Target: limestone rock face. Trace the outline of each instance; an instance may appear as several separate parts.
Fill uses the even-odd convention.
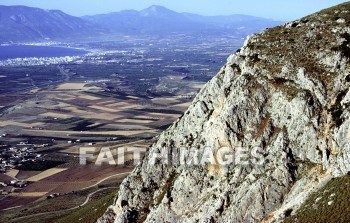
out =
[[[297,210],[309,194],[334,177],[345,175],[350,171],[350,63],[350,3],[345,3],[273,29],[269,29],[248,38],[242,49],[229,57],[227,63],[213,79],[202,89],[184,115],[180,118],[168,129],[160,135],[158,141],[149,149],[143,160],[123,182],[114,205],[110,208],[114,213],[99,220],[101,222],[110,222],[112,218],[116,223],[137,222],[185,222],[190,223],[231,222],[261,222],[282,221],[286,210]],[[179,152],[187,154],[185,158],[196,156],[187,155],[193,153],[202,157],[214,153],[213,162],[200,162],[195,165],[195,160],[187,159],[188,163],[174,162]],[[216,156],[224,148],[229,148],[234,155],[234,162],[227,165],[221,165]],[[248,162],[237,162],[239,148],[245,148],[245,158]],[[153,159],[160,154],[169,159]]]

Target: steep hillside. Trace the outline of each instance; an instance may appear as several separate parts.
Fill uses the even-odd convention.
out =
[[[311,195],[297,211],[292,215],[291,210],[285,212],[287,216],[284,223],[303,222],[311,222],[309,223],[321,222],[334,223],[349,222],[350,216],[350,208],[349,204],[350,198],[350,176],[349,175],[342,177],[334,178],[330,181],[321,189],[311,194]]]
[[[123,182],[114,206],[109,209],[99,222],[185,222],[189,223],[200,222],[204,223],[217,222],[279,222],[287,216],[293,216],[310,195],[315,193],[333,178],[345,176],[350,170],[350,62],[350,3],[345,3],[298,20],[260,33],[249,37],[242,49],[229,57],[227,63],[213,79],[202,89],[184,115],[159,136],[158,140],[150,149],[141,163]],[[224,165],[219,154],[235,155],[232,163]],[[342,185],[341,189],[347,191],[350,187],[348,183]],[[194,154],[198,154],[201,162],[195,163],[196,158]],[[310,222],[305,220],[299,218],[300,222]]]
[[[0,36],[0,42],[35,41],[52,40],[73,37],[81,37],[85,35],[93,36],[104,30],[79,18],[68,15],[58,10],[45,10],[36,8],[21,6],[0,6],[0,27],[1,31]]]

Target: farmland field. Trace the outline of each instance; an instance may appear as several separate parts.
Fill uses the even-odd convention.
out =
[[[0,204],[1,216],[7,216],[27,208],[31,209],[35,203],[45,203],[45,210],[49,210],[53,200],[47,198],[54,195],[58,199],[70,197],[75,199],[75,203],[66,205],[72,207],[85,199],[87,191],[95,190],[112,176],[122,180],[134,167],[132,150],[137,151],[142,155],[153,142],[155,137],[167,128],[186,111],[194,97],[204,84],[214,75],[229,53],[240,46],[242,40],[233,39],[234,44],[227,39],[209,43],[207,47],[178,43],[171,37],[172,47],[161,45],[150,47],[147,41],[140,45],[130,43],[93,43],[83,46],[87,48],[98,48],[107,52],[117,46],[119,50],[101,55],[84,57],[84,62],[76,61],[67,63],[29,66],[21,65],[0,67],[0,80],[2,84],[0,91],[0,151],[10,151],[10,148],[18,148],[23,153],[30,149],[35,155],[27,159],[38,157],[39,162],[26,162],[22,167],[13,168],[0,175],[0,182],[9,182],[15,180],[27,182],[26,188],[14,188],[10,194],[1,197]],[[125,165],[95,165],[96,156],[103,146],[112,148],[112,154],[116,159],[119,146],[129,148],[128,152],[124,154]],[[94,157],[87,160],[87,165],[80,165],[79,152],[81,147],[96,147]]]

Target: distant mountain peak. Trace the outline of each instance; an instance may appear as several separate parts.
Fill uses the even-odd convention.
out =
[[[163,6],[157,5],[151,5],[151,6],[146,9],[146,10],[157,11],[163,11],[161,10],[165,11],[163,10],[167,11],[171,11],[171,10]]]
[[[151,6],[145,9],[140,11],[141,15],[144,16],[166,16],[173,15],[177,15],[180,14],[167,8],[163,6],[155,5],[151,5]]]

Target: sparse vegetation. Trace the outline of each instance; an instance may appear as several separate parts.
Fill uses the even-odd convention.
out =
[[[257,65],[261,72],[267,72],[271,75],[277,78],[272,84],[280,89],[288,83],[279,80],[277,76],[281,74],[283,66],[287,66],[290,70],[289,74],[291,80],[297,74],[299,68],[304,68],[308,77],[314,78],[320,80],[329,90],[333,85],[333,77],[336,75],[331,72],[331,68],[319,61],[319,56],[325,52],[341,53],[341,55],[349,58],[350,49],[348,46],[350,36],[346,33],[342,33],[344,29],[350,22],[349,9],[346,3],[322,11],[318,13],[311,15],[289,24],[287,28],[281,26],[273,28],[254,37],[254,41],[249,42],[248,46],[252,51],[252,55],[262,55],[269,60],[264,59],[257,61],[254,56],[250,62]],[[344,40],[340,45],[339,40],[332,30],[335,26],[339,29],[340,35]],[[345,22],[340,22],[340,19]]]
[[[285,219],[283,223],[313,223],[317,222],[332,223],[346,223],[350,222],[350,208],[349,204],[350,196],[350,176],[348,175],[346,176],[332,179],[331,181],[320,190],[312,194],[296,213],[297,214],[292,214]]]
[[[122,179],[111,178],[98,186],[88,189],[59,195],[50,199],[46,199],[32,203],[22,208],[2,212],[0,218],[0,222],[19,223],[31,222],[42,223],[57,223],[86,222],[96,222],[97,218],[101,217],[108,207],[112,203]],[[86,205],[79,207],[85,200],[88,195],[99,190],[100,191],[91,196],[90,200]],[[80,222],[79,219],[83,219]]]
[[[67,215],[54,221],[56,223],[70,223],[75,222],[90,223],[94,223],[98,220],[97,219],[101,217],[110,205],[112,204],[115,197],[115,191],[113,191],[113,192],[99,199],[97,199],[91,202],[87,205],[78,209]]]

